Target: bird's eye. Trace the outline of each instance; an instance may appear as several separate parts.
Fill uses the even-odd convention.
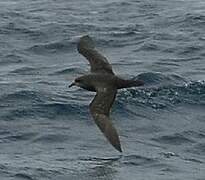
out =
[[[75,82],[79,83],[80,81],[80,79],[76,79]]]

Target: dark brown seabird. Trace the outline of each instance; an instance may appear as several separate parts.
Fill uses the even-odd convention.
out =
[[[119,136],[109,117],[111,107],[113,103],[117,93],[117,89],[127,88],[136,86],[140,86],[144,84],[141,80],[125,80],[120,78],[115,75],[113,71],[111,66],[105,57],[98,52],[95,47],[93,40],[87,35],[82,37],[81,37],[78,43],[77,48],[79,53],[86,57],[90,64],[91,68],[91,73],[82,76],[75,79],[75,81],[68,87],[78,86],[89,91],[97,92],[94,99],[89,106],[90,112],[97,125],[102,132],[111,144],[120,152],[122,152]]]

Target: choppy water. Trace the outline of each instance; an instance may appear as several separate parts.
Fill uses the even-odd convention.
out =
[[[96,179],[111,180],[151,180],[205,180],[205,175],[205,13],[205,0],[129,0],[125,1],[117,0],[94,1],[72,0],[37,0],[33,1],[23,0],[0,0],[0,180],[7,180],[75,180],[79,179],[86,180]],[[145,87],[126,89],[119,92],[113,107],[112,118],[120,134],[124,152],[121,156],[111,147],[94,124],[89,114],[88,105],[95,94],[76,88],[68,89],[68,85],[73,79],[89,70],[88,62],[76,52],[76,42],[79,37],[88,33],[94,40],[99,48],[108,58],[113,66],[114,71],[124,77],[133,77],[143,79],[146,83]]]

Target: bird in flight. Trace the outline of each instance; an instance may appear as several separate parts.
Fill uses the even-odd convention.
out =
[[[75,79],[73,83],[68,87],[77,86],[90,91],[96,92],[96,94],[89,106],[90,112],[95,122],[101,131],[112,145],[116,149],[120,152],[122,152],[121,144],[120,141],[119,136],[116,129],[113,125],[110,119],[110,110],[115,99],[118,89],[133,87],[138,86],[142,86],[144,83],[140,80],[125,80],[115,75],[113,71],[111,66],[106,58],[96,50],[95,45],[92,39],[88,35],[81,37],[77,45],[78,52],[84,56],[89,62],[91,69],[89,74],[81,76]]]

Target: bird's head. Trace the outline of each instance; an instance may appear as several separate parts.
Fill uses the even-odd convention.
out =
[[[92,81],[89,76],[85,75],[80,77],[79,77],[74,80],[74,82],[73,82],[68,86],[70,87],[75,86],[80,87],[89,91],[94,91],[94,92],[96,91],[94,86],[92,85]]]
[[[74,82],[73,82],[68,86],[70,87],[74,86],[83,87],[85,83],[83,82],[85,81],[83,77],[79,77],[75,79]]]

